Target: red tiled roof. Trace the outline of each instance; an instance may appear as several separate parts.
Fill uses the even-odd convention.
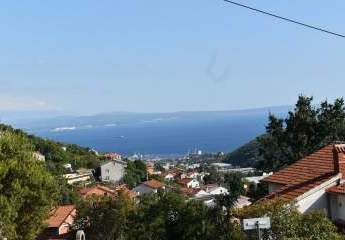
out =
[[[318,176],[305,181],[299,182],[301,183],[291,184],[285,185],[276,191],[267,196],[266,197],[266,198],[271,199],[275,197],[278,197],[284,200],[293,200],[307,192],[312,189],[320,185],[335,176],[335,174],[334,173],[330,173],[322,176]]]
[[[116,190],[118,193],[122,193],[128,196],[129,198],[134,199],[136,196],[137,198],[137,193],[133,191],[128,189],[126,185],[121,185],[117,187]]]
[[[281,170],[277,172],[272,175],[265,178],[261,181],[266,182],[277,183],[286,185],[287,184],[294,184],[303,182],[322,175],[330,173],[334,173],[335,170],[334,165],[333,153],[334,145],[329,145],[312,154]]]
[[[74,209],[75,211],[75,206],[73,205],[66,205],[64,206],[60,206],[52,211],[52,213],[48,220],[45,222],[47,223],[49,228],[58,227],[59,227],[62,225],[69,215],[73,214]]]
[[[328,145],[312,154],[279,171],[272,175],[267,177],[262,180],[264,182],[281,184],[283,186],[281,188],[266,197],[267,198],[273,198],[277,196],[285,200],[292,200],[302,195],[317,186],[328,180],[329,180],[337,174],[334,164],[334,148],[338,152],[337,146],[332,145]]]
[[[105,186],[97,185],[93,187],[84,188],[80,190],[79,191],[80,195],[84,197],[95,195],[98,196],[110,195],[111,196],[116,196],[116,192],[114,190],[107,187]]]
[[[177,183],[182,185],[186,185],[190,182],[194,180],[191,178],[182,178],[184,179],[180,179]]]
[[[153,189],[158,189],[164,187],[164,184],[154,179],[141,183],[144,185]]]
[[[196,194],[200,191],[202,190],[200,189],[195,189],[182,187],[180,190],[182,194],[183,194],[187,196],[192,196]]]
[[[344,183],[337,185],[327,189],[326,192],[333,193],[341,194],[345,194],[345,183]]]

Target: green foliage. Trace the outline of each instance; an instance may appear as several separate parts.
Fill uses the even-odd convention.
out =
[[[123,181],[131,188],[135,187],[136,186],[143,181],[145,181],[147,178],[147,173],[146,166],[145,162],[144,162],[140,160],[136,160],[134,161],[128,161],[127,164],[125,176],[124,175]]]
[[[326,101],[322,102],[319,107],[314,107],[312,103],[313,97],[300,96],[295,106],[294,111],[289,112],[285,119],[279,119],[272,115],[269,116],[269,122],[266,128],[266,134],[258,138],[260,146],[259,152],[263,159],[260,167],[267,171],[277,170],[296,161],[301,158],[332,142],[345,139],[345,108],[343,98],[336,99],[332,105]]]
[[[278,240],[282,239],[286,240],[290,239],[328,240],[327,239],[337,240],[344,239],[341,235],[337,233],[337,229],[322,211],[312,211],[305,214],[301,214],[293,203],[283,201],[279,200],[267,200],[245,208],[239,211],[238,214],[241,219],[246,218],[252,218],[265,216],[269,216],[271,219],[271,229],[263,231],[264,239],[269,239]],[[256,232],[247,232],[247,237],[250,239],[256,239]]]
[[[109,240],[122,239],[125,233],[126,226],[126,222],[128,218],[129,213],[133,207],[133,203],[127,196],[120,194],[118,198],[116,199],[107,196],[97,197],[97,196],[88,198],[80,202],[77,207],[77,216],[73,227],[78,230],[79,229],[83,229],[86,233],[88,239],[100,239]]]
[[[261,183],[261,182],[257,184],[253,183],[248,184],[247,192],[246,196],[250,197],[252,201],[256,201],[262,198],[268,194],[268,187],[266,183]]]
[[[244,189],[244,184],[242,180],[242,175],[239,173],[228,173],[224,175],[223,179],[223,183],[222,185],[229,190],[229,194],[223,195],[217,195],[216,198],[217,205],[221,207],[225,207],[228,211],[232,209],[234,206],[237,200],[240,195],[244,194],[245,190]]]
[[[24,135],[17,132],[1,132],[0,136],[0,225],[2,234],[9,240],[15,239],[26,240],[35,239],[37,235],[41,230],[43,226],[43,221],[58,199],[59,194],[56,182],[53,177],[45,169],[43,163],[36,161],[33,157],[33,148],[30,143]]]
[[[82,202],[78,207],[78,214],[75,226],[76,229],[85,229],[87,236],[91,239],[117,240],[121,239],[132,240],[173,240],[177,239],[186,240],[214,240],[241,239],[241,234],[238,225],[232,223],[228,217],[224,217],[224,221],[218,221],[219,217],[219,212],[215,209],[208,208],[200,202],[190,201],[186,201],[181,195],[170,192],[160,192],[157,194],[148,194],[141,197],[139,203],[135,205],[127,198],[112,199],[104,197],[98,198],[90,198]]]
[[[256,139],[251,141],[236,149],[230,153],[225,156],[225,158],[224,162],[229,163],[235,166],[245,167],[249,167],[256,166],[256,165],[258,161],[262,160],[262,156],[260,156],[259,149],[259,143]]]
[[[44,155],[46,159],[46,166],[50,172],[56,175],[62,174],[64,170],[62,166],[67,163],[71,163],[74,168],[94,168],[100,163],[100,158],[93,152],[88,148],[81,147],[77,145],[73,144],[64,144],[54,141],[37,137],[33,135],[29,135],[19,129],[15,129],[9,126],[0,123],[0,131],[5,132],[9,132],[22,137],[28,139],[28,144],[31,144],[33,147],[32,151],[38,151]],[[62,148],[66,146],[66,151]]]
[[[204,177],[204,179],[203,179],[205,184],[210,184],[221,183],[223,180],[221,174],[214,169],[215,168],[211,168],[207,170],[209,174]]]

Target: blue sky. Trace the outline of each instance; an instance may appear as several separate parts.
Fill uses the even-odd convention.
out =
[[[53,110],[86,114],[113,111],[158,112],[197,110],[224,110],[292,104],[300,93],[314,96],[317,100],[335,98],[344,94],[344,71],[345,39],[337,38],[264,16],[227,4],[220,0],[108,0],[84,0],[32,1],[3,1],[0,10],[0,110]],[[345,0],[328,1],[318,0],[267,0],[263,1],[237,0],[244,3],[345,34]]]

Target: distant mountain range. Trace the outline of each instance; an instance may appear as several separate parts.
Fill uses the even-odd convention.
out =
[[[0,113],[1,120],[5,118],[4,122],[40,136],[69,143],[74,143],[104,151],[114,151],[126,154],[138,153],[163,155],[168,154],[184,154],[199,149],[206,152],[229,152],[248,142],[265,131],[268,116],[270,112],[280,116],[285,116],[292,107],[289,106],[227,111],[183,112],[163,113],[136,113],[122,112],[106,113],[89,116],[59,116],[51,117],[47,114],[38,115],[33,114],[29,117],[19,118],[20,114],[16,114],[14,119],[7,113]]]

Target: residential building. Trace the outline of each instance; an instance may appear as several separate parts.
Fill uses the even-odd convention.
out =
[[[79,190],[78,192],[81,198],[85,198],[95,196],[107,196],[114,197],[114,199],[117,195],[117,193],[115,189],[112,189],[108,187],[100,185],[96,185],[96,186],[84,188]]]
[[[146,163],[146,167],[148,175],[160,175],[163,173],[160,171],[156,171],[154,166],[154,162],[150,161],[149,161]]]
[[[105,154],[104,153],[104,157],[105,157],[110,160],[120,160],[120,161],[122,160],[122,156],[119,154],[114,152],[110,152]]]
[[[241,209],[242,208],[246,206],[248,206],[252,204],[253,203],[249,200],[251,199],[245,196],[240,196],[235,203],[235,206],[233,207]]]
[[[256,186],[259,182],[260,184],[260,181],[267,177],[274,174],[272,173],[274,172],[266,173],[265,172],[260,176],[245,177],[244,179],[246,182],[255,184]]]
[[[198,180],[190,178],[184,178],[177,181],[177,183],[183,187],[190,188],[199,188],[200,186],[200,184]]]
[[[313,209],[324,209],[328,214],[330,218],[336,222],[345,222],[345,144],[331,144],[306,157],[262,180],[268,184],[270,194],[265,198],[273,198],[278,197],[285,200],[295,201],[300,212],[304,213]]]
[[[75,173],[72,173],[68,174],[64,174],[63,176],[67,181],[67,183],[71,185],[79,182],[86,182],[90,180],[90,176],[92,175],[88,174],[81,174]]]
[[[111,160],[109,161],[103,162],[99,167],[94,170],[94,175],[97,180],[105,182],[116,182],[121,181],[125,173],[125,169],[127,165],[126,162],[117,160]]]
[[[174,180],[176,175],[172,173],[167,173],[163,175],[165,181],[173,181]]]
[[[215,184],[208,184],[210,185],[206,185],[202,188],[206,191],[205,192],[211,195],[219,195],[221,194],[226,195],[230,192],[227,191],[229,190],[225,188],[217,185]]]
[[[125,184],[122,185],[120,185],[116,187],[116,190],[117,194],[121,194],[121,193],[128,196],[129,198],[133,200],[134,199],[139,195],[135,192],[131,190],[129,190]]]
[[[191,178],[196,179],[199,177],[199,173],[197,172],[191,171],[193,172],[188,172],[187,174],[187,178]]]
[[[40,236],[39,239],[64,239],[63,236],[65,236],[71,232],[71,227],[74,222],[74,219],[76,215],[76,209],[74,205],[66,205],[64,206],[60,206],[55,209],[51,211],[49,218],[47,219],[45,223],[46,223],[47,227]]]
[[[72,185],[73,184],[83,182],[89,182],[92,176],[92,172],[89,170],[85,171],[77,172],[73,173],[65,174],[63,176],[67,181],[67,183]]]
[[[157,193],[159,189],[165,189],[165,185],[162,183],[156,180],[153,179],[142,183],[133,189],[131,190],[139,195],[150,193]]]

